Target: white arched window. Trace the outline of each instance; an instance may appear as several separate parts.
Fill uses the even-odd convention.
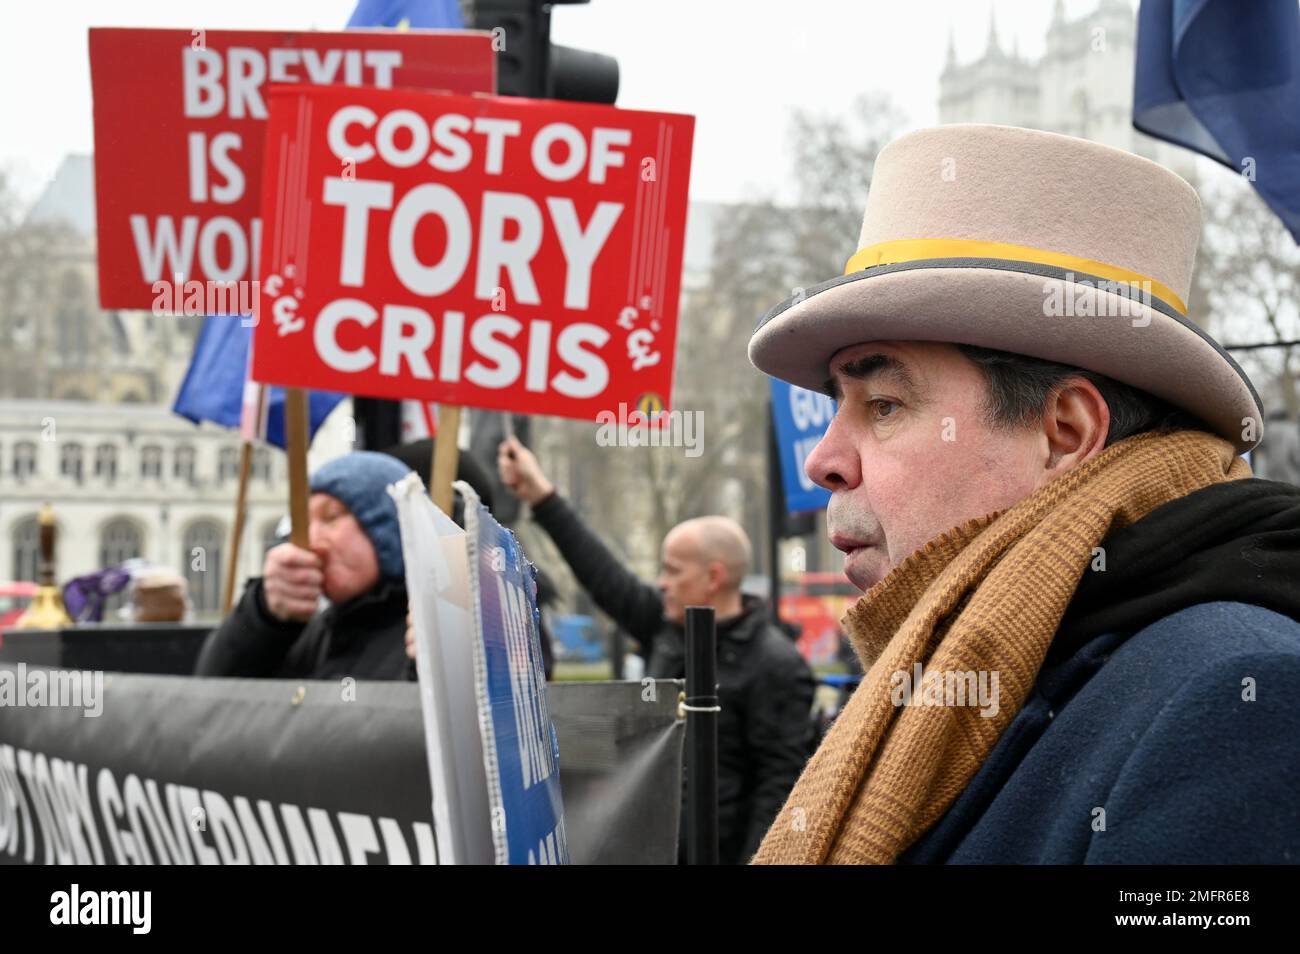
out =
[[[157,445],[145,445],[141,451],[141,478],[160,478],[162,474],[162,459],[163,455],[162,448]]]
[[[37,517],[33,516],[20,520],[15,524],[12,534],[12,551],[11,576],[16,581],[37,581],[40,557],[39,534],[39,525]]]
[[[219,449],[218,460],[218,480],[237,479],[239,475],[239,453],[237,449],[232,447],[223,447]]]
[[[201,519],[190,524],[183,536],[182,557],[184,561],[182,571],[187,580],[194,609],[197,613],[215,613],[221,609],[221,585],[223,573],[224,535],[220,525],[215,520]]]
[[[143,546],[142,536],[137,525],[129,519],[120,517],[111,520],[103,526],[100,536],[100,567],[116,566],[128,560],[142,556]],[[108,598],[105,603],[105,622],[113,621],[113,617],[109,615],[115,613],[125,602],[125,590]]]
[[[36,468],[36,443],[29,441],[15,442],[13,453],[13,474],[15,478],[21,480],[35,474]]]
[[[195,476],[195,448],[189,445],[178,445],[174,451],[173,473],[174,477],[192,484]]]
[[[60,449],[60,472],[62,476],[70,477],[78,483],[81,483],[83,475],[83,449],[79,443],[64,443]]]
[[[94,470],[95,476],[103,478],[110,482],[114,481],[117,476],[117,448],[112,444],[99,444],[96,449]]]

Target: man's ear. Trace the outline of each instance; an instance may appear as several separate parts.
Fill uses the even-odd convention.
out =
[[[1078,466],[1101,451],[1105,446],[1110,424],[1110,412],[1105,400],[1093,383],[1082,377],[1067,378],[1049,397],[1043,415],[1042,424],[1048,452],[1047,470],[1056,476]]]
[[[720,592],[724,587],[728,575],[725,566],[719,561],[710,561],[707,567],[709,590],[710,594],[714,594]]]

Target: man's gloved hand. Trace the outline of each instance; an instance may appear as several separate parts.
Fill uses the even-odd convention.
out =
[[[554,487],[542,470],[534,454],[513,436],[499,444],[497,462],[501,481],[509,490],[526,503],[533,505],[543,500],[554,492]]]
[[[270,549],[266,556],[263,572],[263,595],[268,609],[272,616],[283,621],[306,622],[316,611],[324,579],[324,562],[318,553],[298,547],[289,542]]]

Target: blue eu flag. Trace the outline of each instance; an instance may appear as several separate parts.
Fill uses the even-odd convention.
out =
[[[1290,0],[1143,0],[1139,10],[1133,125],[1141,131],[1197,151],[1249,177],[1259,195],[1281,219],[1296,241],[1300,243],[1300,2]]]
[[[360,0],[347,24],[347,28],[364,27],[406,27],[416,29],[460,29],[464,27],[463,18],[457,0]]]
[[[176,396],[172,412],[197,423],[205,420],[234,429],[240,427],[246,371],[252,331],[238,316],[210,316],[205,319],[193,353],[190,366]],[[267,398],[266,441],[284,449],[287,445],[284,422],[284,388],[271,386]],[[311,390],[309,394],[309,432],[312,436],[345,395]]]

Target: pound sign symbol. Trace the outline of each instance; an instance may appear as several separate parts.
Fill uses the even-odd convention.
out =
[[[298,303],[292,296],[286,295],[275,300],[273,304],[273,315],[281,337],[302,330],[305,326],[305,321],[296,314]]]
[[[659,363],[661,356],[656,350],[652,352],[650,348],[654,340],[654,333],[644,328],[633,332],[627,337],[628,356],[633,360],[633,370],[639,370]]]

